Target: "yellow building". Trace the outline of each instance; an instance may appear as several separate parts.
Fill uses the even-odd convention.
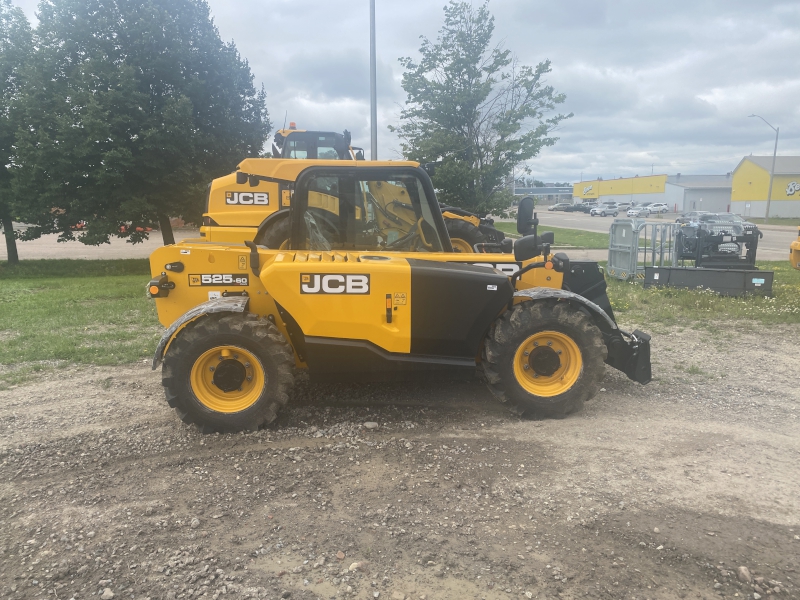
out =
[[[744,216],[765,217],[766,203],[768,194],[772,156],[748,156],[742,159],[734,171],[732,180],[731,211]],[[780,156],[776,158],[770,212],[770,217],[800,217],[800,156]]]
[[[663,202],[667,175],[655,175],[649,176],[603,180],[582,181],[573,185],[573,197],[582,201],[593,200],[612,202]]]

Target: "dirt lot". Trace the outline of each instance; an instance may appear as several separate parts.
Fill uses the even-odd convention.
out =
[[[642,388],[609,369],[603,392],[579,414],[560,421],[524,421],[503,412],[479,382],[369,386],[314,386],[301,382],[289,410],[271,428],[249,435],[205,436],[182,424],[164,403],[159,376],[143,364],[120,369],[87,368],[62,371],[0,394],[0,593],[3,598],[473,598],[629,598],[800,597],[800,400],[796,355],[800,326],[731,334],[715,328],[663,331],[654,336],[654,383]],[[746,566],[753,579],[744,584],[737,579],[737,568]]]

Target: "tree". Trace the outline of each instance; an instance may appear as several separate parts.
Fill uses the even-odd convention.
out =
[[[9,0],[0,0],[0,159],[3,163],[0,173],[0,224],[3,228],[9,264],[18,264],[18,256],[11,207],[12,192],[10,163],[15,139],[15,133],[19,126],[18,114],[11,110],[12,104],[20,89],[20,72],[32,49],[32,35],[30,26],[22,10],[13,6]]]
[[[402,85],[407,94],[406,106],[401,113],[401,125],[389,128],[399,134],[405,156],[410,160],[438,163],[433,179],[442,201],[476,212],[500,211],[511,203],[511,194],[505,185],[514,168],[537,155],[543,147],[552,146],[558,139],[550,135],[560,122],[573,114],[544,117],[565,101],[565,96],[544,83],[544,76],[551,71],[549,60],[542,62],[533,68],[519,64],[518,60],[500,45],[490,45],[495,25],[486,3],[476,9],[470,3],[451,0],[445,8],[445,21],[435,42],[423,37],[419,63],[410,58],[399,59],[405,69]]]
[[[78,239],[87,244],[105,243],[113,234],[135,243],[147,237],[145,227],[159,223],[165,244],[174,242],[168,217],[177,216],[199,223],[207,182],[230,171],[243,157],[259,154],[270,130],[265,91],[256,91],[248,63],[241,58],[233,43],[222,43],[204,0],[41,0],[35,40],[36,49],[19,102],[27,126],[19,132],[13,168],[18,212],[36,226],[23,235],[29,239],[45,233],[60,233],[60,240]],[[86,227],[76,231],[76,224],[84,222]]]

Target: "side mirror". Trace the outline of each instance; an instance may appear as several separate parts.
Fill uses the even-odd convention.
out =
[[[248,182],[249,177],[248,174],[237,170],[236,175],[236,181],[237,185],[243,185]]]
[[[517,232],[524,236],[528,235],[533,232],[533,226],[539,223],[533,223],[534,199],[529,196],[520,200],[517,213]]]
[[[513,250],[513,240],[510,238],[504,238],[500,243],[500,247],[501,253],[506,254],[511,254]]]
[[[545,232],[540,236],[539,237],[540,242],[546,244],[554,244],[554,232],[550,231],[552,232]]]
[[[564,253],[560,252],[557,253],[550,259],[553,264],[553,269],[557,272],[563,273],[569,271],[570,267],[570,262],[568,256]]]

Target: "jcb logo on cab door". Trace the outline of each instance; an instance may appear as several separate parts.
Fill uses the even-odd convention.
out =
[[[233,205],[239,204],[242,205],[269,205],[269,194],[266,192],[226,192],[226,204]]]
[[[370,274],[301,274],[301,281],[300,291],[304,294],[370,294]]]

